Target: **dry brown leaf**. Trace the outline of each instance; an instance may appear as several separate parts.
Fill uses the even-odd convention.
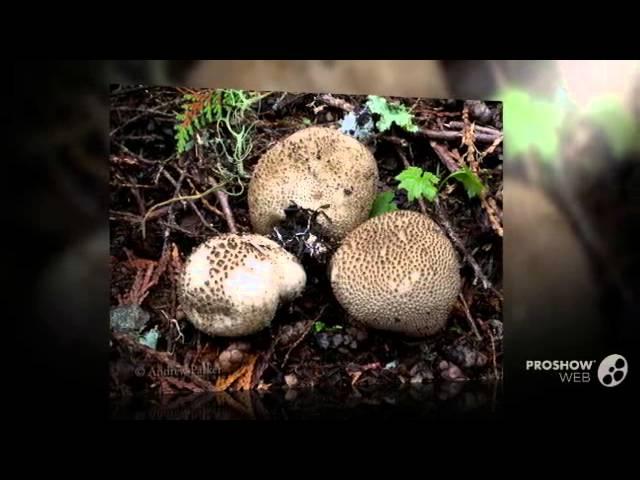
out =
[[[216,382],[214,389],[217,391],[225,391],[231,387],[238,380],[238,390],[246,390],[250,389],[251,381],[257,357],[256,355],[251,355],[248,361],[245,361],[241,367],[228,375],[219,377]]]

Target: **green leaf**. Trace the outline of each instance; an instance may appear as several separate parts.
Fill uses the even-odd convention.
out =
[[[374,202],[369,216],[374,217],[385,213],[394,211],[398,209],[397,205],[393,202],[394,196],[394,191],[386,191],[386,192],[379,193]]]
[[[319,333],[325,330],[326,330],[326,325],[324,322],[320,321],[316,321],[314,325],[314,329],[315,333]]]
[[[305,117],[305,118],[302,119],[302,123],[305,125],[311,125],[311,123],[312,123],[310,119]]]
[[[480,179],[470,168],[465,166],[449,175],[443,184],[450,178],[454,178],[463,184],[469,198],[472,198],[482,193],[485,187]]]
[[[413,201],[419,198],[423,197],[432,202],[437,197],[437,185],[439,182],[439,178],[431,172],[425,172],[419,167],[412,166],[407,168],[394,178],[401,182],[398,186],[399,189],[403,189],[407,191],[409,201]]]
[[[499,99],[503,102],[504,114],[505,147],[509,156],[515,157],[532,151],[538,153],[544,161],[551,162],[559,154],[559,133],[565,117],[566,111],[560,97],[557,102],[534,99],[527,92],[516,89],[510,89],[498,94]]]
[[[419,129],[413,122],[413,116],[404,105],[393,103],[388,103],[386,99],[378,96],[370,95],[366,104],[371,112],[380,116],[376,126],[381,133],[391,128],[392,124],[395,123],[400,127],[410,132],[415,132]]]

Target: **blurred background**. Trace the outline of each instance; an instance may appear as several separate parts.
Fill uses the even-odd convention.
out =
[[[92,382],[98,386],[106,377],[109,272],[108,265],[108,89],[109,83],[276,90],[492,100],[504,101],[505,161],[504,189],[505,261],[505,385],[518,383],[526,359],[586,358],[598,360],[612,352],[631,357],[640,337],[637,228],[640,218],[640,70],[639,61],[472,61],[220,60],[210,61],[129,60],[125,61],[25,62],[14,71],[14,87],[25,94],[15,96],[11,117],[17,149],[10,164],[17,170],[9,217],[18,234],[16,240],[30,239],[28,255],[7,255],[10,268],[17,273],[20,301],[13,302],[20,318],[37,318],[35,327],[47,333],[41,338],[28,340],[36,353],[30,361],[54,374],[59,382]],[[77,372],[78,357],[86,364],[105,364],[105,378],[96,378],[95,371]],[[50,352],[52,344],[58,348],[54,357]]]

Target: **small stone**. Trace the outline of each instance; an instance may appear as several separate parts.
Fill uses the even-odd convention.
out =
[[[358,348],[358,344],[357,344],[356,340],[352,340],[352,341],[349,346],[350,348],[354,350]]]
[[[459,367],[454,364],[450,364],[448,368],[444,369],[441,373],[441,377],[445,380],[452,381],[457,381],[462,380],[465,378],[462,372]]]
[[[398,364],[398,363],[395,359],[394,361],[387,363],[384,368],[388,370],[388,369],[392,369],[397,368]]]
[[[331,339],[332,346],[335,348],[339,347],[343,342],[343,336],[340,334],[335,334]]]
[[[439,364],[439,369],[442,370],[446,370],[448,368],[449,364],[446,360],[442,360]]]
[[[131,333],[140,331],[143,328],[150,317],[149,313],[144,310],[138,305],[122,305],[111,309],[110,314],[110,325],[113,330],[119,333]]]
[[[244,355],[243,354],[240,350],[236,349],[232,350],[230,355],[230,359],[232,363],[241,363],[243,359]]]
[[[466,348],[463,350],[464,358],[463,362],[461,362],[463,367],[466,368],[470,368],[476,365],[477,357],[477,353],[469,348]]]
[[[295,374],[289,374],[284,376],[284,380],[287,386],[289,387],[293,387],[298,384],[298,380]]]
[[[426,369],[422,374],[425,381],[429,382],[433,381],[435,377],[434,376],[433,372],[429,369]]]
[[[327,112],[326,114],[326,118],[327,122],[332,122],[334,118],[331,112]]]
[[[325,350],[329,348],[330,343],[328,334],[323,332],[323,333],[316,334],[315,339],[316,337],[316,341],[320,347],[320,348],[325,349]]]
[[[410,382],[413,384],[420,384],[422,383],[424,378],[423,378],[422,374],[417,374],[412,376]]]
[[[346,334],[344,335],[343,336],[343,343],[348,345],[349,344],[351,343],[352,339],[350,335]]]

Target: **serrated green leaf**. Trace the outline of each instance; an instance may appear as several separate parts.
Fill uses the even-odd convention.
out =
[[[379,193],[374,202],[369,216],[374,217],[385,213],[394,211],[398,209],[398,208],[395,202],[393,202],[394,196],[394,191],[386,191],[386,192]]]
[[[415,132],[419,129],[413,122],[413,115],[408,111],[404,105],[394,103],[390,104],[385,98],[370,95],[366,104],[371,112],[380,116],[376,126],[381,133],[391,128],[392,124],[395,123],[400,127],[410,132]]]
[[[470,168],[465,166],[457,171],[450,174],[448,178],[453,178],[457,180],[462,183],[466,191],[469,198],[472,198],[482,193],[485,187],[480,179]]]
[[[419,198],[423,197],[432,202],[436,197],[438,192],[437,187],[439,180],[437,176],[430,172],[425,172],[419,167],[412,166],[406,169],[394,178],[400,181],[398,188],[403,189],[407,191],[409,201],[413,201]]]

